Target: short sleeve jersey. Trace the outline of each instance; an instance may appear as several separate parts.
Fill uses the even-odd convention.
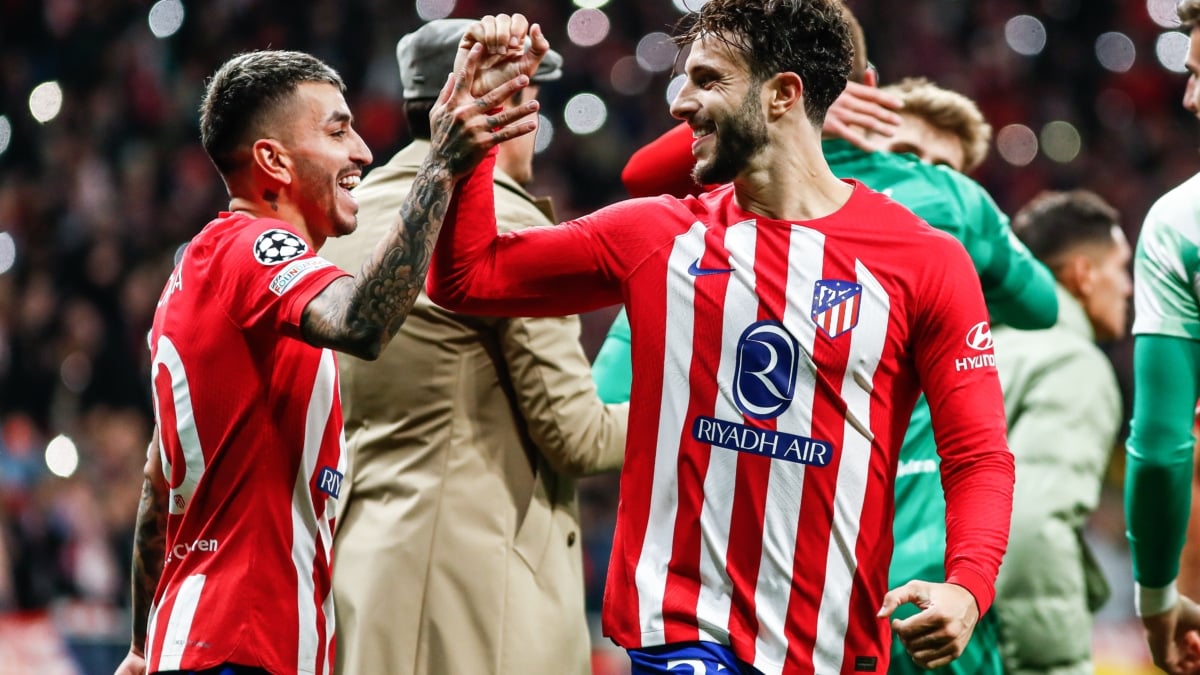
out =
[[[1156,202],[1147,215],[1138,239],[1134,263],[1134,291],[1135,319],[1132,330],[1135,335],[1150,334],[1200,340],[1200,200],[1196,196],[1200,186],[1200,173],[1166,194]]]
[[[327,673],[335,623],[330,592],[331,531],[344,469],[342,421],[334,352],[303,343],[299,334],[300,315],[308,301],[344,272],[317,255],[293,226],[281,221],[223,213],[191,240],[160,297],[149,339],[152,356],[152,382],[163,469],[170,489],[165,562],[150,614],[146,650],[149,671],[205,669],[225,662],[260,667],[272,672]]]

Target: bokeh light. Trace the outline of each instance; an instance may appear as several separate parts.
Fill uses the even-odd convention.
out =
[[[448,17],[453,11],[456,4],[456,0],[416,0],[415,8],[419,17],[425,21],[430,21]]]
[[[1005,161],[1015,166],[1025,166],[1032,162],[1038,151],[1038,140],[1036,134],[1027,126],[1020,124],[1011,124],[1001,129],[996,136],[996,145],[998,152]]]
[[[1146,4],[1148,13],[1151,19],[1157,24],[1165,28],[1177,28],[1180,24],[1176,10],[1177,0],[1147,0]]]
[[[635,57],[626,55],[615,62],[610,73],[610,82],[616,92],[624,95],[631,96],[643,93],[649,85],[651,78],[649,73],[639,65]]]
[[[567,30],[568,38],[575,44],[586,47],[593,46],[603,41],[608,35],[610,28],[610,21],[606,14],[598,9],[588,9],[576,10],[570,17],[567,24]]]
[[[0,275],[4,274],[11,270],[16,261],[16,248],[15,241],[11,234],[7,232],[0,232]]]
[[[1028,15],[1018,15],[1009,20],[1005,26],[1005,39],[1010,48],[1021,55],[1030,56],[1040,54],[1046,45],[1047,35],[1045,27],[1039,19]]]
[[[567,101],[563,111],[564,121],[568,129],[577,135],[587,135],[600,129],[604,124],[607,118],[607,107],[600,97],[592,93],[582,93],[574,96]]]
[[[5,115],[0,115],[0,154],[3,154],[8,148],[10,144],[12,135],[12,128],[9,120]]]
[[[1189,37],[1177,31],[1162,33],[1157,39],[1155,45],[1155,54],[1159,63],[1172,72],[1181,73],[1186,72],[1186,61],[1190,43]]]
[[[55,475],[61,478],[68,478],[74,474],[78,467],[79,461],[79,455],[75,443],[68,436],[58,435],[47,444],[45,451],[45,462],[48,469]]]
[[[641,39],[638,43],[635,53],[639,64],[648,71],[655,72],[663,72],[669,70],[673,67],[678,51],[668,35],[662,32],[652,32]]]
[[[1040,137],[1042,151],[1049,159],[1061,163],[1069,163],[1078,157],[1082,144],[1080,133],[1073,125],[1065,121],[1053,121],[1048,123],[1043,127]]]
[[[181,0],[159,0],[151,8],[148,15],[148,24],[153,35],[159,39],[173,36],[181,27],[185,17],[185,10]]]
[[[1125,34],[1118,32],[1107,32],[1099,36],[1095,43],[1095,51],[1097,59],[1102,66],[1108,70],[1120,73],[1127,72],[1133,66],[1136,56],[1136,48],[1132,40]]]
[[[40,123],[45,123],[54,119],[61,110],[63,99],[62,89],[56,81],[49,81],[40,84],[33,89],[29,97],[29,109],[32,116]]]
[[[699,11],[702,6],[706,4],[707,0],[673,0],[674,7],[679,11],[686,14],[687,13]]]
[[[686,82],[686,75],[681,74],[674,77],[668,84],[665,95],[668,105],[672,104],[680,91]]]
[[[585,9],[598,9],[608,4],[609,0],[573,0],[573,4],[577,7]]]
[[[553,139],[554,133],[554,128],[550,118],[542,114],[538,114],[538,127],[536,132],[534,149],[535,153],[540,153],[548,148]]]

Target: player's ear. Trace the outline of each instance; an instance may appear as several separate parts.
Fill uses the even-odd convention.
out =
[[[1073,254],[1058,267],[1058,275],[1060,283],[1075,297],[1081,299],[1090,295],[1094,287],[1095,266],[1088,256],[1080,254]]]
[[[254,142],[251,149],[251,161],[258,173],[263,175],[273,182],[282,185],[289,185],[292,181],[292,161],[285,147],[278,140],[270,138],[261,138]]]
[[[764,109],[772,120],[782,116],[792,109],[798,106],[803,107],[804,84],[799,75],[793,72],[778,73],[767,81],[764,86],[766,97]]]

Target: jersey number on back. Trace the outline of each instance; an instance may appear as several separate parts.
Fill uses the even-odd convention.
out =
[[[164,475],[170,487],[169,500],[169,513],[175,515],[184,513],[205,470],[204,457],[197,432],[188,379],[179,353],[171,340],[164,335],[159,337],[152,365],[152,370],[155,411]],[[171,459],[183,458],[183,466],[177,470]]]

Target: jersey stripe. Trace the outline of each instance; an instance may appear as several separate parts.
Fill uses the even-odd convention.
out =
[[[729,644],[730,601],[734,589],[725,565],[733,511],[734,489],[729,477],[735,474],[739,453],[713,448],[712,453],[704,485],[704,508],[699,522],[705,547],[701,552],[700,565],[701,585],[697,610],[700,638],[723,644]],[[754,284],[754,262],[756,228],[751,220],[731,226],[726,233],[724,245],[729,253],[729,266],[733,268],[738,282],[728,284],[725,294],[721,344],[726,344],[726,337],[736,335],[751,322],[752,316],[744,316],[742,312],[753,312],[758,302],[752,291]],[[721,354],[716,381],[724,389],[719,392],[714,405],[714,418],[733,420],[741,416],[732,402],[732,393],[729,389],[736,363],[736,352],[725,348]]]
[[[755,667],[765,672],[778,672],[788,653],[788,638],[782,631],[792,595],[793,572],[804,482],[807,469],[806,465],[788,461],[773,461],[766,499],[772,506],[764,523],[763,558],[756,587],[756,605],[760,627],[756,642]],[[814,229],[792,228],[788,249],[789,272],[787,296],[791,299],[784,314],[785,328],[798,340],[801,358],[792,404],[777,420],[778,426],[790,429],[800,436],[812,435],[811,412],[816,390],[812,352],[818,326],[810,318],[811,305],[807,304],[822,267],[813,263],[824,259],[824,235]]]
[[[825,580],[817,624],[817,638],[814,653],[814,672],[840,672],[842,668],[843,648],[850,617],[850,591],[857,568],[856,551],[861,516],[867,487],[874,436],[870,428],[872,383],[884,349],[890,310],[887,292],[866,267],[855,261],[857,281],[864,287],[859,299],[869,299],[872,305],[865,317],[849,335],[851,342],[851,359],[844,373],[841,390],[846,406],[846,420],[843,434],[833,517],[832,541],[827,554]]]
[[[188,577],[180,584],[170,614],[162,645],[158,670],[178,670],[185,650],[187,646],[192,624],[205,582],[205,575],[197,574]]]
[[[296,479],[292,503],[292,557],[296,572],[298,605],[298,636],[297,669],[301,672],[312,673],[317,662],[319,646],[317,642],[318,632],[316,615],[314,569],[318,523],[311,483],[335,398],[336,364],[331,350],[323,349],[313,385],[305,420],[304,449]]]
[[[680,434],[684,426],[690,395],[690,387],[677,385],[669,387],[664,385],[659,425],[655,446],[655,460],[651,485],[644,488],[651,491],[647,525],[635,572],[642,646],[664,645],[665,633],[663,611],[669,564],[671,558],[678,503],[678,483],[677,478]],[[694,309],[694,285],[690,283],[666,283],[665,344],[693,345]],[[705,226],[695,222],[687,232],[677,237],[668,259],[668,274],[685,274],[691,263],[703,254]],[[663,382],[679,383],[690,374],[692,353],[685,349],[666,350],[663,368]]]

